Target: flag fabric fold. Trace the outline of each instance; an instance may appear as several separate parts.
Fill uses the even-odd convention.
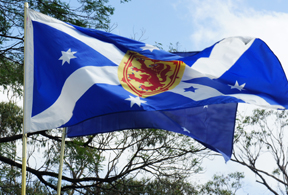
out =
[[[264,42],[258,38],[238,37],[226,38],[199,52],[169,53],[147,44],[102,31],[84,28],[68,24],[32,10],[28,8],[27,27],[27,56],[25,56],[25,119],[26,133],[61,127],[72,127],[68,132],[68,136],[78,136],[131,128],[158,128],[185,134],[192,132],[190,136],[207,146],[227,156],[231,155],[232,145],[225,153],[220,148],[231,143],[233,136],[237,103],[244,103],[262,106],[267,108],[284,109],[288,108],[288,89],[286,76],[278,59]],[[209,131],[211,136],[215,130],[217,136],[221,134],[221,128],[230,131],[228,137],[210,141],[203,132]],[[86,131],[87,127],[77,130],[77,124],[84,126],[88,119],[95,120],[103,126]],[[204,112],[208,104],[208,109],[217,108],[217,112],[225,114],[221,119],[214,120],[213,116]],[[192,124],[199,110],[204,113],[198,115],[206,117],[201,128]],[[116,126],[105,127],[106,122],[117,120]],[[229,120],[233,121],[227,129],[225,124]],[[224,125],[217,129],[215,121]],[[223,142],[220,147],[217,143]]]
[[[115,113],[96,117],[93,118],[72,126],[68,127],[68,136],[72,137],[110,132],[117,130],[148,128],[164,129],[165,130],[183,134],[191,137],[201,143],[206,147],[217,152],[221,153],[227,162],[230,158],[232,153],[234,130],[237,107],[237,103],[229,103],[227,104],[215,104],[197,107],[166,111],[135,111]]]

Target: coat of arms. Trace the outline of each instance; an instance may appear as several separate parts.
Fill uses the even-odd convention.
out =
[[[143,98],[155,95],[163,92],[173,88],[179,84],[184,72],[185,68],[185,64],[180,61],[166,61],[154,60],[146,57],[136,52],[128,51],[124,57],[118,69],[118,75],[121,85],[128,91],[138,96]]]

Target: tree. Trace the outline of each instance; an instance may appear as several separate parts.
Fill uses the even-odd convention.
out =
[[[288,194],[288,156],[288,149],[287,140],[288,136],[287,127],[288,124],[287,111],[277,111],[256,109],[251,116],[242,117],[238,123],[237,130],[235,136],[235,149],[232,160],[233,161],[249,168],[257,177],[256,183],[257,182],[267,187],[268,190],[274,194]],[[263,166],[263,162],[269,162],[269,166]]]
[[[231,173],[226,176],[222,175],[216,175],[216,173],[213,177],[213,180],[207,182],[206,184],[202,185],[201,184],[201,189],[199,190],[199,194],[208,195],[206,194],[213,195],[235,195],[238,190],[242,187],[242,179],[244,179],[244,173],[238,172],[234,172],[236,173]]]
[[[185,178],[189,175],[201,170],[201,161],[205,154],[200,155],[204,148],[193,141],[192,139],[182,135],[155,129],[133,129],[124,131],[101,134],[93,136],[77,138],[67,142],[67,146],[65,152],[65,161],[66,169],[63,176],[71,175],[69,179],[63,178],[64,184],[63,190],[70,189],[83,193],[90,190],[89,187],[101,189],[104,183],[109,183],[112,187],[118,185],[128,178],[135,178],[139,175],[145,175],[151,178],[171,178],[175,179],[180,178]],[[54,140],[53,145],[46,153],[46,155],[50,154],[49,159],[55,159],[55,161],[48,161],[46,167],[57,167],[59,162],[59,154],[55,151],[59,150],[60,146],[58,141]],[[52,186],[54,182],[45,184]]]
[[[70,194],[78,193],[85,194],[96,188],[100,190],[104,184],[111,184],[111,188],[115,188],[116,184],[112,185],[114,183],[120,183],[128,177],[135,177],[140,174],[149,175],[149,178],[171,178],[175,179],[180,178],[185,178],[192,173],[200,171],[201,160],[204,156],[199,155],[205,148],[195,143],[192,139],[182,135],[155,129],[137,129],[110,133],[78,138],[66,141],[67,146],[65,152],[65,168],[63,176],[63,190]],[[47,187],[45,190],[52,191],[56,189],[57,181],[57,169],[59,165],[60,136],[57,136],[57,130],[45,131],[29,136],[30,151],[30,155],[40,149],[44,156],[45,161],[38,168],[26,167],[29,174],[28,179],[31,186],[38,186],[43,189],[43,184]],[[4,163],[1,167],[1,171],[10,171],[9,166],[21,168],[20,159],[12,159],[6,155],[11,155],[10,151],[5,155],[1,155],[0,160]],[[21,138],[21,133],[0,139],[2,146],[6,144]],[[17,175],[13,177],[9,173],[8,175],[16,180],[20,173],[18,169],[14,169]],[[7,176],[3,175],[4,180],[7,180]],[[14,187],[19,187],[19,184],[15,181],[18,185]],[[13,185],[9,185],[11,190]],[[12,158],[16,158],[13,154]],[[39,185],[40,181],[42,185]]]
[[[242,188],[242,180],[244,177],[243,173],[235,172],[236,173],[231,173],[226,176],[222,175],[214,175],[211,180],[204,184],[192,184],[182,179],[166,179],[168,178],[160,179],[162,178],[154,179],[144,179],[140,180],[129,178],[110,183],[104,184],[101,189],[95,188],[91,189],[90,193],[93,194],[99,193],[103,195],[112,195],[119,194],[124,195],[128,194],[133,195],[157,195],[161,194],[170,195],[229,195],[235,195],[238,189]]]
[[[161,194],[170,195],[197,194],[197,191],[194,186],[193,186],[189,183],[182,180],[176,180],[162,179],[154,180],[144,179],[140,180],[131,179],[127,180],[121,181],[126,184],[118,183],[121,185],[117,185],[117,189],[111,188],[110,184],[106,185],[107,188],[101,191],[103,195],[113,195],[118,194],[125,195],[123,194],[140,195],[144,194],[147,195],[157,195]]]

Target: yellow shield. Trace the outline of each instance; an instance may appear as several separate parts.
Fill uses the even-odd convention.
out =
[[[135,95],[143,98],[155,95],[166,91],[172,89],[179,84],[183,75],[185,68],[185,64],[181,61],[166,61],[154,60],[146,57],[136,52],[128,51],[125,55],[120,64],[118,70],[118,77],[123,88]]]

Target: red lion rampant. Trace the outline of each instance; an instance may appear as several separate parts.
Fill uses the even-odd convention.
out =
[[[144,98],[162,93],[168,90],[172,89],[180,83],[183,74],[185,69],[185,64],[180,61],[164,61],[152,59],[142,55],[136,52],[128,51],[119,66],[118,71],[118,77],[123,88],[131,93]]]
[[[139,87],[143,90],[149,90],[153,91],[160,88],[164,86],[167,79],[166,73],[167,74],[170,70],[171,72],[171,67],[168,65],[163,63],[156,60],[152,60],[154,64],[149,65],[149,68],[145,63],[145,59],[139,58],[137,58],[137,61],[141,64],[140,68],[135,67],[133,66],[132,70],[137,72],[139,71],[145,74],[140,74],[141,78],[137,78],[132,72],[132,74],[128,74],[129,78],[129,79],[134,80],[139,83],[140,83],[144,84]],[[144,83],[146,83],[150,86],[145,86]]]

